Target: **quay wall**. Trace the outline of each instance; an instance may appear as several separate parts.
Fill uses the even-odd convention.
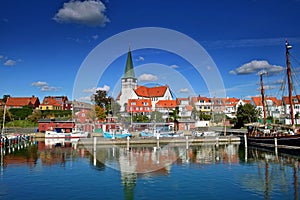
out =
[[[156,139],[158,138],[145,138],[141,137],[137,138],[133,138],[129,139],[129,141],[130,145],[147,144],[158,144],[156,143],[162,144],[177,143],[181,143],[186,144],[187,142],[190,144],[209,143],[218,144],[239,143],[240,143],[241,139],[240,137],[234,136],[220,136],[216,137],[178,137],[174,138],[170,137],[162,138]],[[109,139],[101,137],[96,137],[96,145],[126,145],[128,142],[126,138],[122,139]],[[80,143],[84,145],[93,145],[94,143],[94,138],[81,138],[79,142]]]

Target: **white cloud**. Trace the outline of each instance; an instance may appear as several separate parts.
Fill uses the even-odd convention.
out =
[[[8,60],[6,60],[4,64],[6,66],[13,66],[17,64],[17,61],[10,59]]]
[[[139,76],[138,79],[140,81],[154,81],[158,80],[158,77],[152,74],[143,74]]]
[[[98,0],[90,0],[84,1],[74,0],[76,1],[71,1],[67,3],[64,3],[63,8],[60,9],[53,18],[56,21],[60,23],[74,23],[86,25],[91,26],[105,26],[106,23],[110,21],[106,15],[104,13],[106,9],[105,5],[100,1]]]
[[[0,60],[4,59],[4,56],[2,55],[0,55]]]
[[[230,73],[228,74],[236,75],[237,74],[234,70],[232,70],[228,72]]]
[[[39,81],[36,82],[32,82],[32,86],[40,87],[49,85],[45,82]]]
[[[175,69],[178,68],[180,67],[177,65],[172,65],[169,67]]]
[[[91,102],[91,96],[83,96],[85,97],[81,97],[77,99],[78,101]]]
[[[254,60],[250,62],[245,64],[244,64],[236,69],[234,70],[232,70],[228,73],[233,74],[242,75],[247,74],[260,73],[261,71],[265,71],[269,74],[280,72],[285,69],[283,68],[285,67],[274,65],[269,64],[268,61],[262,60]]]
[[[94,93],[99,90],[103,90],[108,92],[110,90],[110,86],[105,85],[102,87],[96,87],[85,89],[84,88],[83,92],[88,93]]]
[[[144,57],[140,56],[135,60],[140,61],[144,61],[145,60]]]
[[[189,89],[187,88],[183,88],[178,91],[181,93],[188,93],[189,91]]]
[[[48,91],[52,92],[61,90],[60,89],[59,87],[55,87],[46,85],[41,87],[41,91],[46,92],[50,92]]]
[[[31,82],[33,83],[30,85],[37,87],[38,89],[39,87],[41,91],[44,92],[49,92],[58,91],[62,88],[59,87],[49,86],[47,82],[39,81],[35,82]]]

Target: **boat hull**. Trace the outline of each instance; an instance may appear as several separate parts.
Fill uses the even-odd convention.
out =
[[[299,147],[300,149],[300,136],[298,135],[290,135],[292,136],[288,136],[266,137],[254,137],[248,136],[247,139],[248,144],[253,145],[259,145],[257,146],[266,145],[275,145],[275,138],[277,138],[277,145],[280,146],[284,146]]]

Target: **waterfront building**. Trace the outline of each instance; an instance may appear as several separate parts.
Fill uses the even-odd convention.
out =
[[[155,105],[155,110],[161,113],[162,113],[162,118],[165,119],[171,118],[171,115],[172,117],[174,111],[177,106],[176,100],[159,100]]]
[[[12,108],[21,108],[25,106],[27,106],[33,109],[35,109],[39,107],[40,103],[39,98],[34,96],[28,97],[8,97],[6,101],[6,107],[7,109]]]
[[[143,114],[149,117],[150,117],[150,113],[152,112],[152,104],[151,99],[128,99],[128,103],[127,112],[133,114]]]
[[[193,106],[194,106],[196,111],[201,112],[206,114],[210,114],[212,110],[212,103],[210,98],[206,97],[196,96],[198,97],[191,97],[191,102]]]
[[[47,96],[45,97],[44,98],[42,104],[39,105],[39,110],[72,110],[72,103],[69,101],[67,96]]]
[[[281,117],[283,113],[282,110],[282,102],[275,97],[265,97],[265,101],[266,115],[267,117],[270,116],[277,119]],[[262,100],[261,96],[251,97],[251,104],[255,106],[256,108],[257,109],[261,111],[260,113],[261,113],[260,117],[263,118],[264,116],[263,111],[263,107]]]

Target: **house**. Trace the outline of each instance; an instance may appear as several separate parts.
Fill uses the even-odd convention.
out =
[[[162,113],[162,117],[163,119],[167,119],[170,118],[174,111],[177,106],[176,100],[159,100],[155,105],[155,110],[161,113]]]
[[[278,118],[281,117],[282,114],[282,110],[281,101],[279,100],[275,97],[265,97],[265,103],[266,113],[266,117],[270,116],[274,118]],[[262,98],[261,96],[251,97],[251,104],[255,106],[257,109],[261,111],[261,116],[259,117],[263,118],[264,116],[262,100]]]
[[[207,114],[211,114],[212,108],[212,103],[210,98],[206,97],[203,97],[199,96],[197,97],[193,97],[192,96],[191,101],[194,106],[196,110],[197,111]]]
[[[53,118],[51,119],[42,119],[38,121],[38,131],[41,132],[45,132],[48,130],[56,130],[57,132],[61,132],[63,131],[67,133],[72,132],[72,131],[75,127],[75,121],[71,120],[56,120]]]
[[[72,110],[72,103],[68,101],[68,100],[67,96],[46,96],[43,101],[41,105],[40,103],[39,109],[42,110]]]
[[[190,99],[188,98],[176,98],[176,102],[177,106],[179,109],[178,117],[179,116],[181,118],[185,118],[190,119],[192,115],[192,109],[193,109],[191,105],[190,104]]]
[[[283,110],[283,114],[287,116],[290,116],[290,112],[291,112],[290,108],[291,104],[289,98],[290,97],[284,96],[282,99]],[[300,110],[300,95],[295,95],[297,96],[292,96],[293,113],[295,116],[298,113],[299,116]]]
[[[149,116],[152,111],[152,104],[151,99],[128,99],[128,103],[127,112],[130,113],[137,113],[144,114]]]
[[[34,96],[30,96],[32,97],[8,97],[6,101],[6,106],[8,109],[11,108],[21,108],[25,106],[27,106],[33,109],[35,109],[39,107],[40,103],[39,98]]]

